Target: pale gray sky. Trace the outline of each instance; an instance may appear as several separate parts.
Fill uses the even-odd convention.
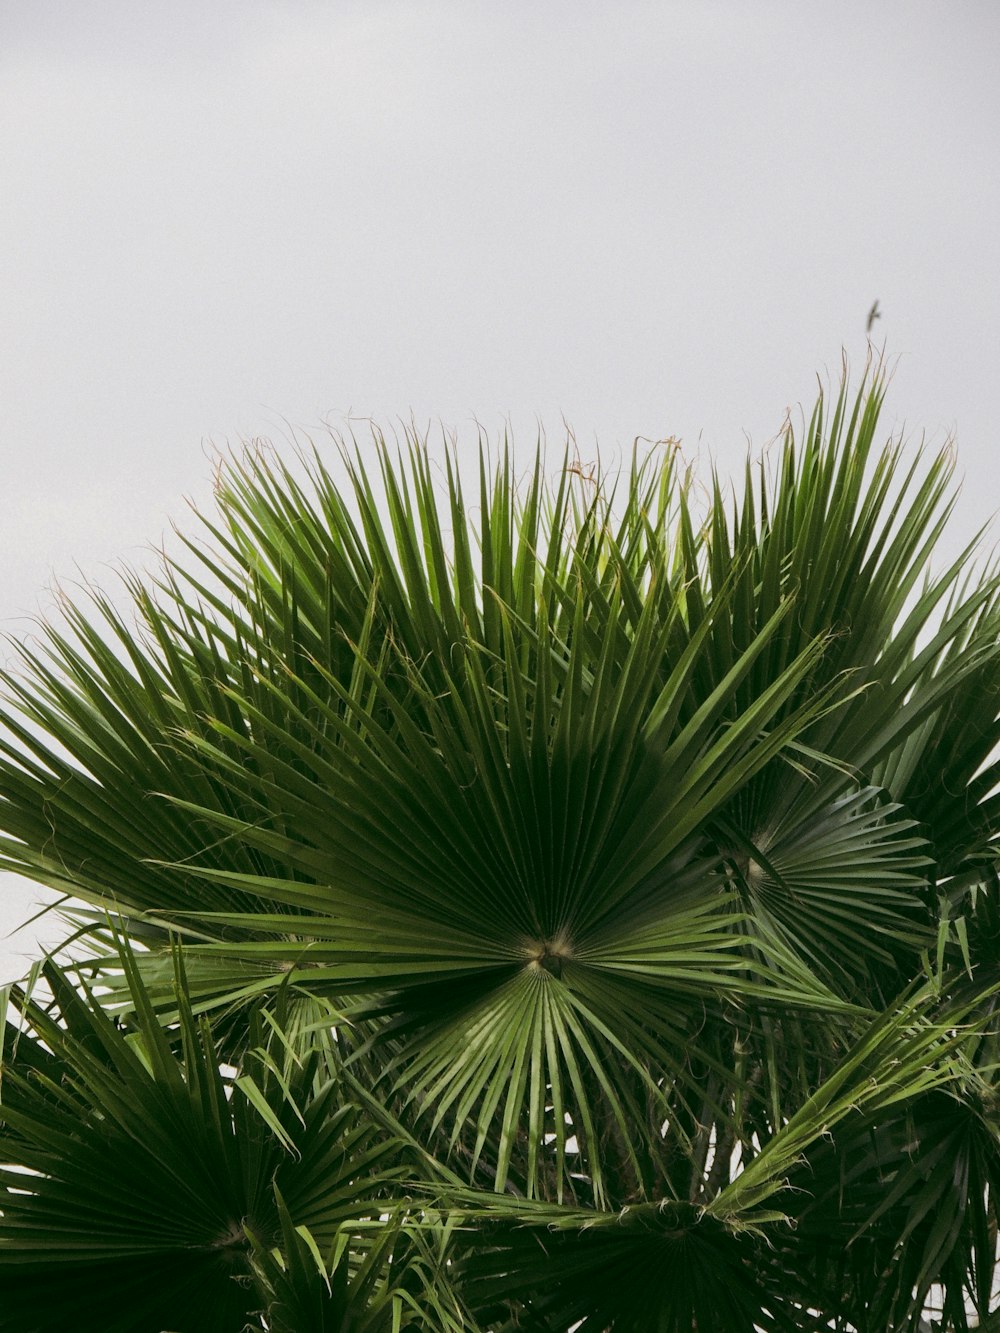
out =
[[[525,448],[533,445],[537,417],[558,440],[566,417],[585,451],[595,435],[609,452],[637,435],[677,435],[728,465],[775,433],[787,405],[812,399],[815,370],[837,370],[842,345],[860,369],[867,309],[877,296],[885,313],[874,332],[899,362],[885,420],[941,439],[955,431],[967,481],[958,521],[969,528],[998,507],[994,387],[1000,356],[1000,9],[993,0],[843,0],[832,6],[791,0],[557,1],[219,0],[0,0],[0,442],[4,471],[0,628],[19,633],[54,575],[104,578],[109,562],[136,559],[184,509],[182,496],[208,494],[205,443],[362,414],[440,419],[473,437],[472,419],[498,430],[508,413]],[[25,917],[35,890],[0,882],[0,937]],[[0,939],[0,977],[22,970],[33,935]]]

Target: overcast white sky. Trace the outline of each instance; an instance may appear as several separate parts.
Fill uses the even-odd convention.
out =
[[[136,560],[184,510],[183,495],[208,495],[205,444],[358,414],[443,421],[474,439],[473,418],[498,431],[508,414],[526,451],[534,444],[537,417],[558,440],[566,417],[585,451],[595,436],[609,452],[637,435],[676,435],[728,465],[775,433],[787,405],[812,400],[815,371],[837,371],[842,345],[860,370],[868,308],[877,296],[885,313],[874,333],[899,362],[885,420],[941,440],[954,431],[966,482],[958,523],[968,529],[998,508],[995,385],[1000,356],[1000,7],[992,0],[841,0],[834,6],[790,0],[550,0],[427,0],[101,0],[0,0],[0,445],[3,469],[0,629],[19,634],[54,576],[101,578],[116,559]],[[0,880],[0,937],[25,918],[36,891]],[[22,971],[34,934],[0,940],[0,977]]]

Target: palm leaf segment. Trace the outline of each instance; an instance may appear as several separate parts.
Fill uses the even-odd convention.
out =
[[[731,510],[717,482],[702,521],[690,480],[672,453],[637,457],[617,489],[565,466],[548,488],[538,461],[519,500],[510,456],[480,467],[474,522],[454,458],[437,487],[428,453],[413,440],[402,460],[377,441],[377,485],[357,452],[343,451],[344,486],[313,455],[306,480],[256,453],[223,468],[209,552],[192,541],[190,567],[168,564],[155,596],[134,582],[141,637],[98,597],[102,627],[74,607],[13,678],[1,791],[5,864],[113,912],[149,950],[137,959],[155,1000],[170,1011],[174,984],[159,960],[169,932],[182,937],[195,1001],[230,1022],[237,1050],[247,1046],[241,1008],[275,993],[334,996],[355,1025],[355,1053],[412,1130],[474,1181],[597,1210],[668,1198],[705,1207],[777,1135],[926,960],[988,969],[993,936],[997,642],[996,579],[960,587],[962,565],[926,580],[927,560],[946,515],[947,458],[900,478],[898,453],[872,454],[882,383],[816,411],[801,445],[787,432],[775,478],[747,476],[744,500]],[[121,969],[114,951],[91,962],[113,987]]]

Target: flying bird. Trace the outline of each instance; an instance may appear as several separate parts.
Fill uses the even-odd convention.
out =
[[[881,313],[879,309],[879,302],[877,298],[873,303],[867,317],[866,333],[870,335],[874,323],[876,319],[881,318]]]

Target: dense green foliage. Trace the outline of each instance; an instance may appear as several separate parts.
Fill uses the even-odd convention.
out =
[[[770,459],[747,469],[739,499],[695,481],[672,446],[652,446],[613,477],[540,458],[522,479],[506,448],[464,492],[454,453],[438,468],[422,442],[342,448],[329,468],[315,451],[294,471],[258,449],[220,465],[216,514],[155,582],[130,579],[135,621],[96,593],[17,650],[0,735],[0,863],[87,904],[65,949],[11,992],[0,1082],[0,1329],[18,1333],[236,1333],[241,1331],[651,1333],[918,1329],[935,1302],[942,1328],[962,1330],[990,1317],[1000,1180],[994,1005],[999,991],[1000,579],[965,553],[944,572],[931,564],[950,508],[950,457],[915,458],[876,439],[883,380],[818,405],[800,440],[789,427]]]

